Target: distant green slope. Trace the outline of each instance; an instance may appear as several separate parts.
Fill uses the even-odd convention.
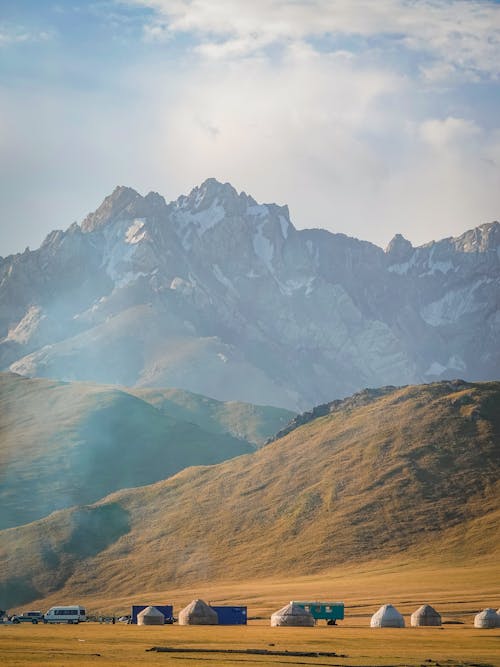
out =
[[[229,433],[236,437],[244,439],[259,446],[285,426],[294,418],[295,413],[285,409],[268,406],[261,406],[240,402],[223,402],[198,394],[178,389],[132,388],[126,388],[126,391],[148,402],[168,416],[185,421],[193,422],[202,428],[213,433]]]
[[[252,444],[227,433],[206,431],[195,424],[171,417],[147,402],[118,389],[83,383],[66,383],[41,379],[30,379],[7,373],[0,373],[0,528],[16,526],[45,516],[54,510],[93,502],[115,490],[147,484],[166,478],[187,466],[215,463],[254,450]]]
[[[130,595],[200,582],[304,574],[329,570],[340,563],[422,554],[448,564],[468,562],[487,557],[493,560],[500,545],[498,522],[500,507],[500,382],[480,383],[443,382],[363,394],[336,407],[335,411],[311,421],[256,452],[213,466],[191,468],[153,485],[120,491],[92,506],[63,511],[29,525],[0,532],[0,590],[7,606],[46,596],[55,591],[68,599],[88,595]],[[74,547],[91,543],[91,554]]]

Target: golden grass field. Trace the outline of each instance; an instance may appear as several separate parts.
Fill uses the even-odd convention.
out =
[[[250,621],[247,627],[182,627],[177,625],[161,627],[144,627],[91,623],[74,626],[21,625],[0,627],[0,653],[6,666],[49,665],[53,667],[96,665],[128,666],[133,664],[154,665],[272,665],[419,666],[436,667],[500,665],[500,629],[480,630],[473,627],[474,613],[487,606],[500,607],[500,582],[496,560],[489,558],[469,566],[446,567],[438,562],[387,560],[340,568],[320,575],[299,578],[204,584],[173,591],[148,591],[140,598],[89,598],[71,601],[87,605],[88,610],[106,614],[127,612],[131,603],[173,603],[175,613],[194,598],[199,597],[215,604],[247,604]],[[328,627],[321,622],[314,628],[270,628],[269,615],[290,599],[342,599],[346,605],[346,618],[336,627]],[[212,649],[254,649],[333,652],[347,657],[295,657],[213,653],[173,654],[146,652],[153,646],[189,647]],[[403,629],[370,629],[369,618],[380,605],[388,602],[393,604],[404,614],[407,627]],[[442,614],[444,628],[409,628],[409,615],[423,603],[430,603]],[[52,604],[68,602],[55,596],[32,608],[45,608]],[[459,620],[462,624],[447,624]]]
[[[302,665],[383,666],[423,665],[434,667],[500,665],[500,630],[479,630],[469,626],[445,626],[444,631],[438,628],[372,629],[366,627],[366,619],[358,619],[358,625],[347,624],[336,628],[321,626],[313,628],[271,628],[266,622],[253,621],[248,626],[230,627],[205,627],[185,626],[145,627],[89,623],[76,626],[16,626],[0,627],[0,645],[3,664],[20,666],[47,665],[58,667],[97,665],[128,667],[132,665],[222,665],[239,667],[243,665]],[[213,653],[173,654],[146,652],[152,646],[162,646],[218,649],[251,648],[274,650],[334,652],[345,657],[295,657]]]

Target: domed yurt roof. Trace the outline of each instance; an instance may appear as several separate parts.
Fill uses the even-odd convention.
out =
[[[152,606],[148,606],[138,614],[137,619],[137,625],[163,625],[165,621],[165,618],[162,612]]]
[[[301,606],[292,602],[272,614],[271,617],[271,626],[300,626],[311,627],[315,625],[314,619],[311,613]]]
[[[371,627],[385,627],[400,628],[405,627],[404,618],[394,606],[390,604],[383,605],[372,617],[370,624]]]
[[[441,626],[441,616],[432,606],[425,604],[415,611],[411,616],[411,626],[415,627],[418,626]]]
[[[213,609],[202,600],[198,599],[193,601],[179,612],[179,625],[218,625],[218,615]]]
[[[493,628],[500,627],[500,617],[494,609],[490,608],[487,608],[475,616],[474,623],[475,628]]]

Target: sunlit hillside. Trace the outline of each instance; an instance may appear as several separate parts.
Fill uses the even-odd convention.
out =
[[[259,451],[213,466],[187,469],[167,480],[146,487],[119,491],[96,505],[60,512],[40,521],[0,533],[0,570],[3,589],[11,600],[40,598],[56,591],[74,595],[124,596],[146,590],[165,590],[201,582],[315,574],[343,564],[386,558],[433,557],[449,567],[491,557],[500,545],[498,525],[500,448],[500,383],[473,384],[446,382],[396,389],[382,396],[365,394],[356,408],[352,400],[328,415],[308,423]]]

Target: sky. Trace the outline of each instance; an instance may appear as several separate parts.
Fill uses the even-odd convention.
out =
[[[296,228],[320,227],[368,240],[383,247],[399,232],[416,245],[462,232],[500,217],[500,4],[491,0],[221,0],[0,0],[0,256],[38,247],[48,232],[80,221],[118,185],[132,186],[142,194],[156,190],[170,202],[212,176],[259,200],[287,205]]]

